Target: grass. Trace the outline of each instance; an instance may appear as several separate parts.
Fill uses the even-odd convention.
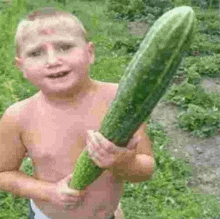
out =
[[[219,218],[219,202],[217,196],[200,194],[193,193],[186,183],[192,176],[192,167],[187,165],[183,160],[174,158],[164,147],[171,141],[165,134],[162,127],[149,119],[147,133],[153,141],[153,149],[155,154],[156,166],[155,173],[152,179],[138,184],[125,182],[124,185],[125,192],[121,200],[122,206],[125,213],[126,219],[215,219]],[[96,61],[91,70],[91,77],[101,81],[118,82],[135,49],[134,42],[138,42],[139,37],[129,35],[124,21],[116,21],[106,14],[105,1],[80,1],[76,0],[72,2],[68,2],[66,6],[59,5],[60,7],[70,12],[74,12],[82,21],[86,29],[90,30],[90,36],[96,47]],[[23,79],[21,73],[17,70],[13,64],[12,58],[14,54],[13,40],[15,27],[18,20],[27,12],[37,7],[46,6],[57,6],[56,2],[43,0],[35,2],[28,1],[21,3],[15,0],[15,5],[11,7],[6,14],[1,14],[0,27],[5,30],[4,34],[0,33],[1,44],[0,57],[1,55],[0,70],[0,92],[0,110],[1,116],[7,107],[16,102],[24,99],[34,94],[37,90],[28,82]],[[28,215],[28,199],[14,198],[11,193],[0,191],[0,219],[26,219]],[[33,167],[30,160],[25,158],[23,161],[23,172],[32,175],[33,171]],[[10,25],[10,29],[6,28],[2,28]]]

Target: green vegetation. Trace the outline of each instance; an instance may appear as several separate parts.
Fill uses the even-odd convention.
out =
[[[219,112],[220,108],[220,95],[217,93],[209,93],[202,88],[201,85],[194,85],[189,83],[186,81],[180,85],[174,85],[169,91],[164,98],[165,101],[176,104],[179,107],[180,111],[178,118],[179,126],[181,129],[192,132],[193,135],[201,137],[209,137],[213,136],[220,127],[220,116]]]
[[[186,164],[183,160],[172,157],[169,151],[165,149],[165,145],[169,144],[170,140],[165,134],[161,125],[153,122],[151,119],[147,121],[148,126],[147,130],[148,134],[154,143],[153,143],[156,165],[157,167],[154,176],[151,180],[137,184],[126,182],[124,188],[125,188],[125,192],[121,201],[126,214],[126,219],[133,219],[131,218],[140,219],[149,219],[153,218],[160,219],[205,219],[218,217],[219,213],[219,205],[217,201],[217,196],[210,196],[199,194],[194,194],[186,184],[192,175],[192,167]]]
[[[7,107],[34,94],[38,90],[22,78],[22,74],[14,66],[13,59],[15,54],[14,41],[15,28],[19,19],[35,8],[46,6],[57,6],[76,14],[82,21],[90,32],[90,39],[95,43],[96,61],[91,70],[91,77],[101,81],[118,82],[125,68],[138,48],[142,38],[129,35],[127,28],[129,17],[115,13],[113,10],[109,11],[107,1],[84,0],[64,1],[41,0],[37,1],[24,1],[14,0],[10,6],[0,5],[0,26],[1,30],[0,39],[0,117]],[[169,141],[161,127],[148,119],[148,133],[154,141],[153,145],[157,167],[154,176],[151,180],[137,184],[128,182],[124,183],[125,192],[121,200],[126,219],[219,219],[219,201],[217,196],[198,194],[193,193],[186,183],[192,176],[191,167],[181,160],[173,158],[165,148]],[[171,100],[180,107],[180,125],[189,131],[199,135],[209,136],[219,129],[219,111],[218,94],[211,94],[206,91],[199,90],[200,78],[209,77],[216,77],[219,73],[219,27],[218,8],[213,7],[216,1],[206,1],[207,5],[201,5],[198,0],[189,2],[195,2],[194,10],[198,20],[195,39],[180,67],[177,71],[177,80],[183,72],[184,78],[183,84],[177,85],[172,85],[167,93]],[[14,198],[10,193],[0,192],[0,219],[26,219],[28,214],[28,203],[26,199]],[[30,159],[23,159],[23,171],[31,175],[33,171]],[[149,10],[159,2],[167,2],[168,7],[171,1],[155,1],[146,8],[147,1],[142,0],[145,4],[143,10]],[[190,5],[185,1],[180,1],[174,0],[175,6]],[[133,20],[141,21],[141,16],[134,13]],[[129,0],[130,8],[135,8],[135,0]],[[155,18],[149,14],[148,18],[152,17],[152,22],[159,16],[154,13]],[[141,10],[140,6],[134,10]],[[182,88],[187,85],[187,89]],[[199,56],[194,55],[199,53]]]

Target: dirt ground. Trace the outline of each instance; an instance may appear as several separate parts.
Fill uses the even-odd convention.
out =
[[[154,122],[162,124],[167,135],[171,140],[171,144],[167,146],[167,149],[170,150],[171,154],[175,157],[184,159],[185,161],[193,166],[193,176],[191,180],[186,184],[192,188],[195,193],[207,194],[211,194],[220,196],[220,131],[213,137],[205,139],[200,139],[202,138],[192,136],[192,134],[184,131],[178,128],[177,115],[178,117],[178,111],[177,107],[171,104],[167,104],[161,99],[157,105],[152,112],[150,117],[152,118]],[[128,29],[131,34],[144,36],[143,35],[149,28],[147,24],[143,22],[129,22]],[[201,83],[203,87],[210,91],[220,92],[220,79],[204,79]]]
[[[188,163],[193,164],[193,176],[192,180],[188,182],[188,186],[192,187],[193,191],[199,193],[212,194],[219,195],[220,181],[220,133],[210,138],[202,139],[198,137],[194,137],[191,133],[183,131],[179,128],[177,123],[178,109],[174,106],[170,104],[166,104],[161,100],[154,109],[150,117],[152,118],[154,122],[158,122],[163,126],[167,136],[171,139],[170,145],[167,145],[167,149],[171,151],[171,154],[175,157],[184,159]]]

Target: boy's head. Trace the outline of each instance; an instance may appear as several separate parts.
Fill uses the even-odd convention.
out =
[[[17,29],[15,38],[16,52],[16,57],[20,57],[22,49],[22,45],[23,45],[30,34],[34,29],[35,33],[44,27],[46,28],[44,29],[56,27],[64,29],[68,31],[73,31],[71,30],[75,29],[78,35],[82,37],[87,43],[89,42],[87,33],[83,25],[79,19],[75,16],[70,13],[52,8],[53,7],[44,7],[46,8],[39,9],[34,11],[30,14],[23,20],[19,22]]]
[[[27,79],[42,90],[48,90],[48,86],[50,86],[51,90],[55,83],[60,86],[61,81],[66,79],[59,78],[55,79],[50,77],[56,76],[59,73],[71,72],[68,77],[69,82],[69,86],[80,82],[81,81],[87,81],[88,73],[90,64],[93,64],[94,60],[94,45],[90,42],[88,40],[86,32],[81,22],[76,17],[69,13],[50,8],[42,8],[42,9],[35,11],[27,16],[26,20],[21,21],[18,26],[15,39],[16,48],[17,50],[16,65],[23,73]]]

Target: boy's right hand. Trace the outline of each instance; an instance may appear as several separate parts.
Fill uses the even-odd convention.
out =
[[[64,208],[64,209],[71,210],[75,209],[82,205],[84,201],[86,193],[83,191],[74,190],[69,187],[69,181],[71,180],[72,176],[72,174],[68,175],[68,176],[53,184],[50,191],[50,199],[49,201],[54,204],[58,205]]]

